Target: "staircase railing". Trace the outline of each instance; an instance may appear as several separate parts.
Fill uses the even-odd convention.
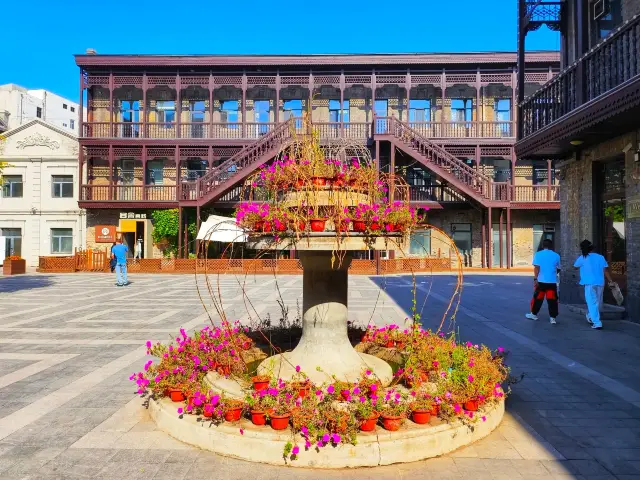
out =
[[[491,185],[492,180],[463,162],[442,148],[434,144],[410,126],[394,117],[390,117],[381,122],[379,118],[376,124],[376,134],[389,134],[415,150],[430,163],[451,175],[485,199],[492,199]],[[386,128],[386,132],[380,128],[383,124]]]
[[[246,176],[243,171],[253,166],[260,161],[264,161],[264,155],[280,147],[282,143],[290,139],[295,128],[293,119],[281,123],[271,131],[263,136],[259,141],[243,149],[198,179],[197,186],[197,198],[205,198],[215,191],[219,191],[218,187],[223,184],[232,185],[234,177],[241,177]]]

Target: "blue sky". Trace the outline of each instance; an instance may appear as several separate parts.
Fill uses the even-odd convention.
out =
[[[93,48],[102,54],[278,54],[497,51],[516,51],[516,0],[407,0],[401,1],[363,0],[314,2],[275,0],[211,0],[203,2],[149,0],[100,2],[60,0],[32,0],[23,2],[6,2],[0,10],[5,20],[2,31],[3,53],[0,63],[0,84],[15,83],[31,88],[44,88],[77,101],[78,95],[78,71],[72,55]],[[544,28],[527,36],[527,50],[559,49],[559,35]]]

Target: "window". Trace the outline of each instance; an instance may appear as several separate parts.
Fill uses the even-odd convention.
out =
[[[385,99],[381,100],[376,100],[374,106],[374,113],[376,117],[387,117],[388,111],[388,100]],[[386,133],[387,128],[386,120],[377,119],[376,124],[377,122],[376,129],[376,133]]]
[[[238,128],[239,116],[238,112],[239,106],[239,100],[228,100],[222,102],[221,109],[221,121],[228,124],[227,128]]]
[[[137,123],[134,125],[120,125],[120,134],[119,136],[127,138],[137,138],[139,134],[140,125],[136,124],[140,121],[140,105],[138,101],[122,101],[120,104],[120,117],[122,122],[127,123]]]
[[[590,14],[591,47],[593,47],[606,37],[622,23],[622,17],[621,0],[592,0],[589,6]]]
[[[471,223],[452,223],[451,226],[452,238],[461,255],[472,254],[472,240]]]
[[[40,107],[36,107],[36,114],[37,118],[42,118],[42,108]]]
[[[410,239],[410,248],[409,252],[411,255],[428,256],[431,254],[431,230],[425,230],[423,231],[416,231],[411,234]]]
[[[67,127],[68,126],[67,123],[63,123],[63,127]]]
[[[74,129],[75,127],[75,121],[72,119],[71,119],[69,124],[71,129]]]
[[[255,122],[260,124],[262,124],[258,126],[258,132],[260,135],[264,134],[268,132],[268,125],[263,125],[269,123],[270,117],[270,104],[269,100],[254,100],[254,116]]]
[[[494,106],[495,120],[502,123],[498,123],[498,132],[503,136],[511,136],[511,99],[505,99],[495,99]]]
[[[205,138],[205,125],[204,127],[206,109],[204,100],[191,100],[189,103],[189,120],[192,125],[190,125],[190,138]]]
[[[420,99],[412,100],[410,98],[409,105],[409,122],[415,122],[419,123],[424,122],[431,122],[430,100],[418,100]]]
[[[73,112],[75,112],[75,107],[70,107],[70,111]]]
[[[171,128],[173,122],[175,122],[176,117],[175,106],[175,102],[171,100],[172,101],[157,101],[156,105],[157,123],[164,123],[166,128]]]
[[[345,100],[341,110],[340,105],[340,100],[329,100],[329,121],[335,123],[343,122],[348,124],[349,120],[349,101]]]
[[[68,254],[72,253],[73,245],[73,230],[70,228],[52,228],[51,231],[51,254]]]
[[[454,122],[463,122],[472,121],[472,113],[473,103],[472,99],[451,99],[451,120]]]
[[[284,120],[288,120],[292,117],[297,118],[302,118],[302,100],[297,99],[295,100],[285,100],[283,106]],[[296,127],[298,128],[302,126],[300,121],[296,121]]]
[[[547,184],[547,179],[548,173],[547,164],[546,160],[534,160],[532,163],[532,185],[540,185]]]
[[[12,255],[21,256],[21,240],[22,240],[20,228],[2,228],[0,231],[1,236],[4,237],[5,257],[11,256]]]
[[[23,190],[22,175],[5,175],[2,177],[3,183],[3,197],[9,197],[18,198],[23,196]]]
[[[147,178],[146,185],[163,185],[163,172],[164,160],[152,160],[147,163]]]
[[[52,177],[52,198],[73,198],[73,175],[57,175]]]
[[[67,104],[63,104],[63,109],[67,109],[68,108]]]

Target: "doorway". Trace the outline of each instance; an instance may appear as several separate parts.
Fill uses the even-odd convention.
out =
[[[624,296],[626,296],[627,284],[626,246],[625,189],[625,168],[624,155],[608,162],[594,163],[593,173],[594,177],[593,183],[596,187],[594,198],[594,228],[596,235],[594,241],[597,251],[603,255],[609,265],[609,270],[612,278],[620,287]],[[604,290],[604,303],[616,303],[609,289]]]
[[[492,243],[492,267],[500,267],[500,226],[498,223],[494,223],[492,228],[493,232]],[[507,267],[507,226],[505,222],[502,226],[502,267]],[[511,250],[511,258],[513,258],[513,250]]]

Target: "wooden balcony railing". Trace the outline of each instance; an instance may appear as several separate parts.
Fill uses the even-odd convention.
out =
[[[559,185],[518,185],[516,186],[512,186],[512,192],[511,201],[518,202],[559,202]]]
[[[409,198],[411,202],[426,202],[431,201],[443,203],[448,202],[464,202],[468,200],[461,194],[459,192],[448,186],[442,185],[425,185],[423,186],[409,185]]]
[[[80,202],[138,202],[142,201],[161,202],[177,202],[177,187],[174,185],[81,185]]]
[[[522,123],[521,137],[527,137],[556,121],[582,105],[603,95],[640,74],[640,15],[637,15],[583,56],[576,62],[544,85],[520,104]]]
[[[277,123],[239,123],[181,123],[179,129],[176,123],[147,123],[145,128],[144,123],[116,122],[112,124],[106,122],[83,123],[83,135],[87,138],[123,138],[136,139],[140,138],[159,139],[209,139],[232,140],[253,140],[258,139],[272,131]],[[428,138],[475,138],[479,137],[496,138],[508,138],[514,136],[514,122],[507,121],[499,122],[474,122],[409,122],[411,128]],[[350,139],[365,140],[371,137],[372,124],[368,122],[348,122],[344,123],[314,122],[313,126],[319,130],[320,138],[326,140],[346,138]],[[376,121],[376,134],[386,134],[387,123],[382,118]],[[296,122],[296,127],[302,128],[301,122]]]

